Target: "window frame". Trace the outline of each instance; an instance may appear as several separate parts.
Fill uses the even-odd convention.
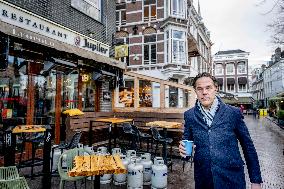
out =
[[[234,75],[235,73],[235,64],[233,63],[227,63],[226,66],[226,75]],[[228,66],[231,65],[233,66],[233,70],[232,73],[228,73]]]
[[[215,75],[223,75],[224,73],[224,68],[222,64],[223,63],[216,63],[215,66]],[[221,69],[221,73],[217,73],[217,66],[221,66],[222,70]]]
[[[143,52],[142,50],[143,54],[143,65],[148,65],[157,64],[157,33],[150,33],[152,34],[147,34],[143,35]],[[149,59],[148,63],[145,63],[145,46],[148,46],[148,53]],[[150,36],[155,36],[155,41],[153,41],[145,42],[145,37],[152,37]],[[155,46],[155,59],[152,59],[152,48],[151,48],[154,44]],[[155,61],[152,61],[153,60]]]
[[[145,4],[145,0],[143,2],[143,21],[146,22],[150,22],[152,21],[157,20],[157,1],[155,0],[155,3],[153,3]],[[145,17],[145,10],[148,9],[148,17]],[[155,10],[155,16],[152,16],[152,11],[153,7]]]
[[[238,84],[238,92],[247,92],[247,84]],[[239,87],[242,85],[244,85],[244,88],[242,89]]]
[[[184,0],[171,0],[170,3],[170,15],[174,17],[181,18],[182,18],[186,19],[187,17],[186,13],[187,11],[187,2]],[[177,3],[177,8],[176,6],[177,10],[175,12],[174,8],[174,3]]]
[[[183,62],[182,61],[183,59],[184,61],[186,57],[185,52],[186,52],[185,33],[185,32],[178,30],[173,29],[171,35],[172,33],[171,38],[171,44],[172,50],[171,52],[172,62],[177,63],[185,64],[186,62],[187,61]],[[182,38],[175,38],[174,36],[174,32],[182,32]],[[177,49],[178,49],[176,53],[177,54],[176,57],[178,58],[175,58],[174,43],[177,42]],[[183,53],[180,48],[182,45],[183,51]]]
[[[243,62],[238,62],[237,65],[237,73],[240,74],[246,74],[247,73],[246,64],[246,63],[242,61]],[[239,71],[239,66],[242,65],[243,63],[244,69],[243,67],[244,71],[242,72]]]

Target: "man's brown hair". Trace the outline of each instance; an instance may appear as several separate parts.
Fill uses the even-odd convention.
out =
[[[218,84],[219,86],[217,79],[209,73],[208,72],[204,72],[199,74],[193,79],[193,84],[192,84],[195,89],[196,85],[196,82],[199,78],[204,77],[210,77],[208,78],[212,79],[213,82],[216,87],[218,88]]]

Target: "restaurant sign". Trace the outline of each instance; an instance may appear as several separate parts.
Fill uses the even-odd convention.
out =
[[[16,26],[21,28],[41,35],[62,42],[99,54],[109,57],[109,45],[103,43],[86,36],[49,20],[34,14],[2,0],[0,0],[0,21]],[[16,36],[24,39],[28,37],[34,37],[32,36],[28,36],[24,34],[24,32],[20,33],[16,31],[11,32]],[[53,44],[48,44],[50,42],[42,41],[42,45],[53,46]],[[42,39],[36,39],[38,40],[44,40]]]

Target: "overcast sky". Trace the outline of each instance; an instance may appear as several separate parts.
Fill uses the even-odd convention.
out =
[[[211,40],[214,44],[212,48],[212,54],[214,54],[220,50],[228,50],[239,49],[250,52],[249,61],[250,66],[264,63],[270,60],[272,54],[275,48],[271,42],[270,37],[271,34],[267,26],[276,16],[276,11],[266,14],[268,12],[272,9],[273,5],[276,0],[266,0],[267,2],[259,6],[258,6],[261,0],[200,0],[201,15],[206,26],[211,33]],[[198,0],[194,0],[195,9],[198,10],[197,6]]]

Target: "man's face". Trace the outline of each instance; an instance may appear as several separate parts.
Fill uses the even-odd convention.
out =
[[[208,77],[202,77],[196,80],[196,85],[195,89],[197,96],[198,99],[202,105],[203,106],[206,108],[210,108],[214,101],[217,91],[217,89],[212,79]]]

